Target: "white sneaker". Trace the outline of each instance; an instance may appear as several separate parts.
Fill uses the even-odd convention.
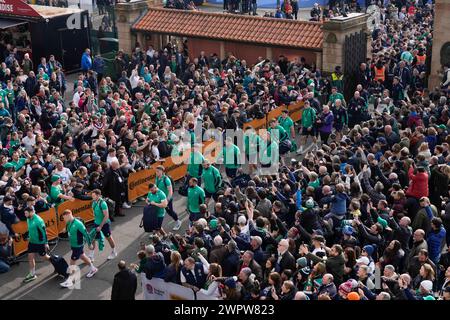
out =
[[[118,253],[113,251],[107,258],[107,260],[111,260],[117,257],[118,254],[116,254]]]
[[[90,252],[88,255],[88,257],[93,263],[94,261],[94,252]]]
[[[175,225],[172,230],[175,231],[179,230],[180,229],[182,224],[180,220],[177,220],[175,224]]]
[[[131,207],[128,203],[124,202],[126,203],[123,203],[122,208],[126,209],[130,209]]]
[[[299,154],[303,153],[303,146],[301,146],[297,149],[296,153]]]
[[[61,287],[68,288],[72,287],[74,285],[72,281],[73,280],[68,279],[67,280],[61,283],[60,284]]]
[[[88,272],[89,273],[85,276],[88,278],[89,278],[93,277],[98,271],[98,268],[94,267]]]

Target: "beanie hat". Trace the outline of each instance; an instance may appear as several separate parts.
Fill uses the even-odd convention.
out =
[[[348,225],[347,225],[343,227],[343,234],[346,235],[352,235],[354,231],[353,227]]]
[[[225,285],[230,288],[232,289],[236,288],[236,279],[235,281],[234,277],[229,277],[231,278],[227,278],[224,282],[224,286]]]
[[[301,258],[297,259],[296,263],[297,263],[298,268],[303,268],[307,266],[307,261],[306,257],[299,257]]]
[[[344,283],[342,283],[339,287],[339,291],[343,293],[348,294],[352,291],[352,283],[348,281]]]
[[[314,200],[311,198],[309,198],[305,203],[306,208],[314,208]]]
[[[420,286],[424,289],[429,292],[431,292],[433,287],[433,283],[429,280],[425,280],[421,282]]]
[[[383,228],[386,229],[388,225],[387,221],[384,219],[380,217],[378,217],[377,222],[382,225]]]
[[[357,289],[359,285],[357,281],[354,279],[349,279],[348,282],[350,282],[352,286],[353,289]]]
[[[363,247],[363,250],[367,252],[369,256],[372,256],[374,252],[374,247],[371,245],[367,245]]]
[[[347,296],[347,300],[355,301],[360,300],[360,297],[358,293],[354,292],[350,292]]]
[[[216,229],[218,224],[218,220],[216,219],[212,219],[211,221],[210,219],[209,225],[210,229]]]

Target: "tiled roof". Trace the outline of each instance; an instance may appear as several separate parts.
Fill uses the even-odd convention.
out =
[[[184,36],[219,40],[234,41],[267,45],[299,48],[316,49],[321,49],[323,40],[322,24],[318,22],[297,21],[285,19],[266,18],[240,15],[234,15],[222,13],[215,13],[157,8],[150,8],[147,13],[134,24],[132,28],[137,31],[143,31],[167,34],[178,36]]]

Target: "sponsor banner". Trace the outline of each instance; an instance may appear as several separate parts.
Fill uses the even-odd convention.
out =
[[[150,169],[146,169],[135,172],[130,174],[128,178],[128,197],[129,201],[131,201],[148,194],[149,191],[148,186],[150,183],[155,181],[155,175],[156,177],[155,169],[151,168]],[[153,167],[157,167],[154,164]]]
[[[272,110],[268,113],[267,118],[268,122],[273,119],[278,119],[279,116],[281,116],[283,109],[284,111],[286,107],[285,106],[281,106],[277,108]],[[267,124],[268,126],[268,123]]]
[[[288,105],[289,115],[294,122],[297,122],[301,120],[301,116],[303,111],[303,105],[304,105],[303,101],[301,101],[296,103]]]
[[[26,221],[21,221],[18,223],[12,225],[13,231],[18,234],[18,238],[14,239],[13,245],[14,255],[17,256],[21,254],[26,252],[28,248],[28,240],[25,240],[25,235],[28,231],[28,226]],[[48,240],[52,240],[58,237],[58,222],[55,209],[52,208],[44,212],[37,214],[44,220],[46,227],[46,231]]]
[[[74,217],[80,218],[85,224],[94,220],[94,216],[92,206],[92,200],[79,200],[77,199],[72,201],[66,201],[59,205],[57,210],[58,218],[58,232],[61,233],[65,230],[66,224],[63,218],[62,212],[68,209],[72,211]]]
[[[15,256],[19,256],[21,254],[26,252],[28,248],[28,240],[25,240],[25,235],[28,231],[28,227],[26,222],[22,221],[19,221],[21,222],[12,225],[12,228],[15,233],[18,234],[18,237],[14,239],[13,246],[14,254]]]
[[[44,212],[37,214],[44,220],[46,227],[46,231],[48,240],[52,240],[57,238],[59,233],[58,230],[58,219],[55,208],[52,208]]]
[[[187,170],[187,162],[185,162],[178,164],[178,162],[174,162],[172,158],[170,157],[164,159],[164,160],[152,165],[153,168],[156,168],[157,165],[163,165],[165,169],[165,173],[169,176],[175,181],[177,181],[185,177]],[[152,182],[156,181],[153,177]]]
[[[150,280],[147,279],[144,273],[142,273],[141,278],[143,293],[144,300],[195,300],[195,296],[193,290],[177,284],[166,282],[162,279],[157,278],[153,278]]]
[[[265,129],[267,128],[266,117],[262,119],[255,119],[251,121],[244,124],[244,131],[247,127],[251,126],[255,131],[259,131],[261,129]]]

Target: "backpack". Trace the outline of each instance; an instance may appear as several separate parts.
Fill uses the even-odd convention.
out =
[[[168,175],[164,175],[169,178],[170,182],[171,185],[173,190],[174,190],[174,185],[175,187],[174,181],[172,177]],[[165,179],[164,180],[164,184],[166,187],[167,188],[168,186]]]

